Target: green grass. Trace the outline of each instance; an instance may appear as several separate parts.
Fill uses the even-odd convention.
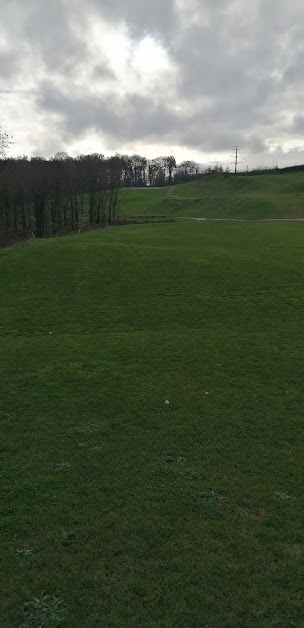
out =
[[[161,202],[166,196],[168,188],[125,188],[121,191],[120,204],[120,213],[124,216],[149,218],[163,218],[164,214],[161,213]]]
[[[156,217],[165,216],[170,218],[189,217],[220,218],[264,219],[281,218],[304,218],[304,172],[248,176],[218,175],[207,176],[189,183],[175,186],[172,192],[174,196],[170,198],[170,191],[148,189],[141,192],[137,190],[125,190],[121,201],[122,213],[133,217],[150,215],[154,213]]]
[[[221,223],[176,223],[115,228],[83,235],[35,242],[20,248],[0,250],[1,296],[0,302],[1,434],[1,627],[56,625],[78,628],[88,627],[241,628],[303,626],[303,514],[303,329],[304,229],[303,224]]]
[[[267,174],[261,175],[238,175],[236,178],[233,174],[228,176],[222,175],[213,175],[205,177],[196,180],[187,184],[178,185],[178,195],[183,196],[195,196],[202,191],[211,194],[217,193],[224,194],[230,192],[236,194],[244,194],[260,192],[266,194],[277,193],[294,193],[299,192],[304,193],[304,173],[300,172],[294,173]]]

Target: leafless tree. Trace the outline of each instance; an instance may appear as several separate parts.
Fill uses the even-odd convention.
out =
[[[11,137],[9,135],[3,122],[0,121],[0,159],[3,159],[5,156],[7,148],[11,145],[12,141]]]

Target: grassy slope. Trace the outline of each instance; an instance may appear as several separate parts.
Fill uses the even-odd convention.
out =
[[[133,189],[124,188],[121,193],[120,205],[121,209],[121,214],[127,216],[143,217],[148,219],[153,217],[165,217],[166,213],[161,206],[162,201],[166,196],[169,188],[143,188]]]
[[[301,597],[303,582],[303,397],[302,393],[303,333],[303,226],[298,224],[178,224],[115,228],[82,236],[35,242],[22,248],[0,251],[1,294],[0,311],[1,355],[1,592],[0,625],[6,628],[17,626],[21,604],[44,591],[62,598],[69,608],[65,625],[70,628],[99,627],[258,627],[304,625],[304,612]],[[23,549],[34,550],[27,558],[16,552]],[[164,407],[163,399],[170,398],[170,407]]]
[[[165,215],[171,217],[178,217],[237,218],[255,219],[272,218],[295,218],[304,217],[304,173],[285,174],[248,176],[210,176],[187,184],[174,186],[173,195],[181,198],[171,198],[167,196],[168,188],[164,193],[164,197],[156,197],[162,190],[146,190],[143,195],[139,198],[137,190],[124,191],[125,199],[122,199],[122,211],[130,215],[152,213],[152,208],[157,215]],[[126,212],[125,207],[126,201],[128,205]]]

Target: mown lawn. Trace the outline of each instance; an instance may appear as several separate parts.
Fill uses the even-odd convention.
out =
[[[122,628],[237,627],[242,628],[304,626],[303,587],[304,568],[303,437],[303,398],[304,224],[177,223],[118,227],[84,235],[34,242],[23,247],[0,251],[1,294],[0,298],[1,372],[1,588],[0,627],[43,626]]]

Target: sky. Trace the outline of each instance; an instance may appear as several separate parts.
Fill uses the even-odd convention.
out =
[[[0,117],[13,139],[10,154],[49,157],[62,150],[73,156],[95,152],[107,155],[115,153],[140,153],[150,158],[173,153],[177,160],[192,159],[205,164],[218,162],[231,165],[234,144],[240,145],[241,167],[304,164],[304,4],[302,0],[199,0],[0,0]]]

